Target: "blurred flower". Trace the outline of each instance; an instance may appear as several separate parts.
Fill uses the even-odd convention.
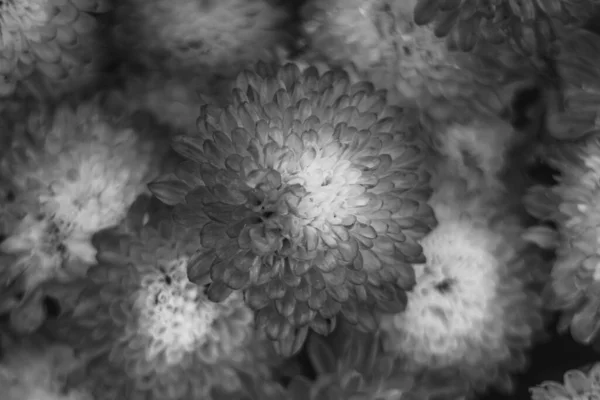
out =
[[[419,25],[432,25],[437,37],[447,37],[450,48],[469,52],[478,44],[486,46],[508,42],[516,51],[534,53],[538,48],[546,46],[556,37],[557,29],[568,26],[584,24],[595,6],[594,1],[548,0],[517,1],[513,0],[484,0],[465,2],[458,0],[416,0],[414,11],[414,21]]]
[[[110,0],[44,0],[8,0],[0,3],[0,34],[2,41],[0,52],[0,97],[6,97],[20,91],[35,95],[55,97],[65,92],[91,82],[101,66],[106,55],[103,47],[99,42],[100,29],[95,15],[110,11]]]
[[[558,328],[562,330],[570,329],[572,336],[578,341],[585,344],[597,343],[600,326],[600,317],[597,312],[600,307],[600,248],[599,244],[600,205],[598,201],[600,168],[600,136],[594,135],[584,140],[564,146],[552,155],[550,161],[561,172],[558,185],[546,188],[540,187],[532,188],[527,199],[528,207],[533,215],[555,223],[558,230],[557,257],[552,270],[552,279],[546,290],[546,304],[550,309],[562,311],[562,317]],[[548,241],[548,237],[533,236],[533,240]]]
[[[134,62],[145,64],[152,69],[161,68],[177,71],[199,71],[212,77],[235,75],[245,64],[257,61],[263,56],[268,56],[271,50],[287,40],[285,29],[290,20],[289,10],[284,7],[285,2],[276,3],[266,0],[228,0],[224,1],[170,0],[128,0],[120,2],[116,8],[116,21],[113,34],[116,44],[135,57]]]
[[[417,25],[413,20],[414,1],[370,0],[309,0],[303,10],[305,21],[304,30],[312,51],[335,64],[354,64],[365,79],[374,83],[376,87],[388,90],[390,102],[402,105],[417,106],[424,121],[443,127],[450,122],[467,123],[481,116],[497,116],[506,105],[513,81],[519,82],[530,77],[531,69],[524,59],[502,48],[490,56],[450,52],[444,40],[437,37],[431,28]]]
[[[408,306],[404,313],[384,318],[381,325],[384,333],[384,347],[397,355],[411,370],[454,374],[474,391],[481,392],[491,385],[508,392],[513,388],[510,374],[521,371],[525,367],[526,353],[543,328],[540,297],[530,287],[541,279],[538,273],[544,265],[539,254],[520,237],[524,230],[518,212],[513,209],[512,201],[501,188],[496,187],[490,190],[480,178],[478,186],[466,181],[471,177],[454,174],[454,160],[441,162],[435,175],[435,190],[430,202],[434,208],[439,225],[421,241],[427,261],[420,265],[415,265],[416,285],[408,294]]]
[[[30,339],[23,343],[14,343],[8,348],[8,353],[4,355],[0,364],[0,386],[2,390],[2,399],[10,400],[92,400],[91,396],[81,388],[67,387],[67,375],[80,366],[79,362],[71,348],[61,345],[52,345],[45,342],[41,344],[38,337],[35,342]]]
[[[282,398],[301,399],[325,399],[329,400],[346,399],[371,399],[400,400],[412,386],[413,380],[411,376],[405,376],[397,372],[393,357],[382,354],[378,335],[353,332],[345,342],[343,355],[337,356],[324,340],[315,335],[311,336],[307,344],[307,353],[317,376],[313,382],[303,377],[295,377],[287,388],[287,396]]]
[[[572,140],[596,133],[600,128],[600,114],[597,109],[600,101],[600,75],[597,66],[600,61],[600,36],[586,30],[577,30],[567,35],[556,43],[556,67],[562,87],[560,94],[548,89],[548,109],[546,126],[550,135],[557,139]]]
[[[86,266],[95,262],[96,252],[90,242],[92,235],[100,230],[117,225],[125,216],[129,207],[140,193],[146,190],[145,185],[150,178],[163,149],[156,149],[151,139],[138,137],[133,120],[108,115],[101,108],[100,103],[95,101],[72,107],[64,103],[56,108],[39,107],[33,110],[26,120],[17,122],[14,127],[16,136],[9,154],[2,160],[1,173],[14,189],[13,201],[4,204],[3,209],[14,221],[9,224],[5,239],[0,244],[0,252],[17,256],[15,260],[2,267],[0,282],[10,288],[3,293],[2,306],[8,307],[17,295],[24,299],[42,282],[51,278],[67,280],[84,275]]]
[[[340,311],[350,320],[368,329],[376,327],[373,311],[400,312],[405,306],[405,290],[413,285],[412,263],[422,262],[422,250],[417,241],[436,223],[426,202],[430,192],[423,163],[428,150],[419,139],[420,130],[401,110],[386,106],[385,98],[368,83],[351,84],[343,71],[329,71],[320,75],[314,66],[303,71],[292,63],[274,71],[260,63],[255,72],[247,71],[239,75],[232,105],[223,110],[205,105],[199,120],[200,134],[192,136],[182,136],[175,141],[173,148],[187,159],[172,176],[163,177],[149,185],[151,190],[161,201],[175,206],[174,216],[177,221],[201,231],[204,256],[214,281],[209,290],[209,298],[219,301],[239,290],[244,291],[246,302],[257,312],[257,322],[270,338],[278,341],[278,350],[288,355],[299,350],[309,327],[326,336],[335,325],[335,317]]]
[[[544,382],[537,386],[530,389],[532,400],[567,400],[592,399],[600,397],[600,364],[596,364],[591,367],[580,370],[571,370],[565,373],[564,378],[564,383],[549,381]]]
[[[105,249],[100,242],[99,265],[91,268],[85,280],[72,286],[81,293],[76,302],[64,305],[65,313],[48,325],[58,338],[72,344],[78,350],[91,357],[86,380],[97,400],[132,399],[150,399],[171,400],[204,398],[214,386],[220,386],[230,391],[239,389],[238,369],[265,379],[267,372],[263,361],[268,355],[267,349],[254,334],[252,311],[244,305],[242,296],[233,296],[220,303],[210,302],[204,292],[204,285],[209,283],[208,276],[197,276],[198,284],[192,284],[188,279],[186,269],[192,264],[190,247],[198,237],[164,220],[155,227],[147,225],[137,237],[121,237],[117,248]]]

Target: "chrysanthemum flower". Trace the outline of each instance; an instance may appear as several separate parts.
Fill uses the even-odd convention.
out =
[[[99,29],[95,14],[110,11],[110,0],[88,0],[84,1],[72,0],[8,0],[0,3],[0,34],[2,41],[0,48],[0,97],[6,97],[19,90],[42,96],[55,96],[92,81],[94,75],[102,64],[104,50],[99,41]]]
[[[129,207],[140,193],[146,190],[145,184],[152,176],[156,161],[162,155],[151,140],[139,137],[134,121],[105,114],[97,101],[73,107],[65,104],[51,110],[43,108],[33,111],[27,120],[17,123],[14,128],[17,136],[8,156],[3,160],[1,172],[4,178],[11,182],[17,193],[17,199],[27,199],[27,203],[5,204],[6,214],[21,217],[10,231],[3,232],[7,237],[0,245],[0,252],[17,255],[15,262],[2,267],[1,283],[12,287],[2,295],[17,294],[26,296],[40,283],[50,278],[66,280],[85,273],[85,267],[94,262],[96,252],[90,242],[92,235],[101,230],[116,225],[124,218]]]
[[[67,375],[80,365],[71,348],[61,345],[52,345],[47,343],[43,345],[35,344],[29,339],[28,343],[19,343],[7,349],[8,353],[4,355],[0,364],[0,386],[2,390],[2,399],[10,400],[92,400],[91,395],[81,388],[67,388]]]
[[[561,155],[553,154],[552,163],[561,173],[558,185],[548,188],[536,187],[530,192],[527,203],[531,211],[535,216],[554,222],[558,228],[557,259],[553,267],[551,282],[547,289],[547,306],[563,313],[558,329],[565,330],[570,329],[572,336],[578,341],[586,344],[597,343],[600,326],[600,319],[598,312],[600,305],[600,248],[599,244],[600,206],[598,199],[600,192],[600,144],[598,136],[592,136],[576,144],[572,144],[566,149],[562,147]],[[538,241],[551,241],[552,237],[539,235],[531,237]]]
[[[595,5],[595,1],[549,0],[515,1],[509,0],[474,0],[470,1],[454,0],[416,0],[414,11],[414,21],[419,25],[432,25],[437,37],[448,37],[448,43],[451,48],[469,52],[479,43],[483,45],[509,43],[515,50],[533,53],[541,46],[547,46],[555,37],[557,29],[567,26],[583,24],[589,16]]]
[[[600,397],[600,364],[596,364],[590,367],[584,368],[577,370],[570,370],[564,374],[564,382],[562,383],[551,381],[547,381],[542,383],[537,386],[530,389],[532,400],[569,400],[592,399]]]
[[[204,398],[214,386],[220,386],[232,391],[240,388],[236,370],[244,370],[264,380],[267,376],[268,349],[254,332],[253,315],[239,294],[219,303],[214,303],[206,297],[204,285],[209,283],[208,275],[195,271],[192,248],[198,237],[165,221],[154,228],[148,224],[137,237],[123,237],[119,242],[120,250],[101,251],[98,256],[100,264],[90,269],[85,280],[73,286],[81,292],[73,308],[65,307],[65,312],[56,320],[48,323],[57,338],[73,345],[75,349],[92,358],[88,367],[86,380],[96,400],[137,399],[177,400]],[[196,272],[195,277],[199,284],[193,284],[188,279],[187,267]]]
[[[305,33],[313,50],[333,64],[354,64],[367,80],[373,82],[375,86],[389,91],[389,99],[392,103],[418,105],[426,122],[438,122],[438,126],[445,126],[447,122],[468,122],[481,115],[487,116],[498,115],[507,102],[505,92],[511,93],[510,84],[513,79],[519,81],[528,75],[528,66],[522,59],[516,60],[516,56],[505,54],[494,54],[494,58],[449,52],[444,40],[437,37],[430,27],[417,26],[413,20],[412,7],[414,3],[410,1],[388,0],[354,0],[350,2],[339,0],[311,0],[304,8],[305,20]]]
[[[255,72],[246,71],[238,77],[233,104],[225,109],[205,106],[199,120],[199,134],[175,139],[174,148],[188,160],[180,165],[174,176],[161,178],[150,185],[151,191],[164,202],[175,206],[176,221],[200,230],[206,262],[211,263],[212,284],[208,296],[217,301],[227,298],[232,292],[243,291],[248,304],[257,311],[258,324],[278,345],[280,351],[288,354],[299,350],[309,327],[324,335],[330,332],[340,311],[350,320],[366,328],[375,328],[374,310],[398,312],[404,308],[405,292],[413,283],[412,263],[422,262],[422,249],[417,242],[435,222],[426,201],[429,195],[428,176],[422,164],[428,151],[417,136],[422,132],[402,110],[387,106],[384,95],[365,82],[352,84],[344,71],[329,71],[321,75],[314,66],[301,71],[297,65],[289,64],[273,70],[265,64],[259,64]]]
[[[539,333],[542,323],[540,298],[530,288],[532,270],[539,268],[540,258],[528,256],[526,243],[519,238],[523,229],[519,224],[519,219],[509,214],[497,214],[506,206],[498,203],[501,197],[487,199],[485,186],[478,191],[467,191],[449,178],[436,188],[432,202],[439,225],[421,241],[427,261],[415,267],[416,285],[408,294],[408,305],[405,313],[383,318],[384,346],[388,351],[396,353],[409,369],[431,371],[453,371],[467,383],[472,390],[481,391],[493,384],[504,390],[511,390],[510,374],[525,367],[525,352]],[[495,191],[492,197],[499,196]]]
[[[267,56],[271,50],[285,40],[284,26],[289,22],[289,11],[282,5],[266,0],[232,0],[222,1],[210,0],[206,1],[188,0],[126,0],[119,3],[116,9],[117,18],[113,34],[116,44],[123,47],[124,52],[135,57],[134,62],[147,64],[153,69],[160,66],[177,71],[199,71],[214,76],[236,74],[246,63],[258,61],[261,56]]]

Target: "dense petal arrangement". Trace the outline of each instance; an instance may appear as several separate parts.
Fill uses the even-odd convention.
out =
[[[138,236],[120,237],[117,248],[100,244],[99,264],[88,271],[87,279],[73,289],[82,291],[73,306],[65,305],[66,311],[55,321],[49,322],[58,339],[70,343],[83,354],[91,357],[87,370],[86,383],[97,400],[138,399],[180,400],[205,397],[213,387],[221,387],[231,392],[239,389],[238,369],[266,379],[268,371],[265,363],[269,354],[258,336],[254,335],[253,314],[244,304],[241,295],[233,296],[220,303],[214,303],[205,296],[205,287],[210,281],[207,275],[196,274],[197,285],[188,280],[187,268],[192,264],[193,244],[198,238],[166,221],[161,221],[154,228],[151,224],[144,227]]]
[[[10,183],[13,190],[3,201],[3,209],[10,222],[0,249],[2,253],[14,256],[13,260],[2,266],[1,283],[10,289],[3,293],[2,308],[14,306],[15,296],[25,298],[42,282],[51,278],[66,280],[85,274],[85,267],[94,263],[96,251],[89,241],[94,233],[119,224],[138,195],[146,190],[145,185],[159,162],[162,153],[149,138],[140,137],[134,121],[124,117],[111,116],[102,109],[100,100],[73,106],[65,104],[49,108],[42,106],[33,109],[24,121],[15,122],[13,126],[15,138],[9,153],[2,161],[1,175]]]
[[[40,338],[31,338],[18,343],[12,343],[8,353],[0,360],[0,383],[3,399],[10,400],[93,400],[90,394],[81,388],[67,386],[67,375],[77,368],[80,362],[76,357],[71,348],[61,345],[53,345],[46,342],[40,342]]]
[[[576,340],[586,344],[597,342],[600,325],[598,310],[600,303],[600,272],[599,266],[600,248],[598,244],[600,220],[600,203],[598,202],[600,169],[600,139],[596,134],[586,139],[561,150],[553,155],[552,162],[561,173],[558,184],[553,187],[535,187],[531,189],[527,201],[530,210],[535,216],[555,223],[558,230],[558,238],[545,238],[538,235],[537,240],[556,239],[549,243],[557,245],[557,257],[552,270],[552,279],[546,290],[547,299],[546,304],[549,308],[562,311],[562,317],[559,329],[564,330],[569,329]]]
[[[212,284],[208,296],[220,300],[237,291],[244,291],[247,304],[257,311],[258,324],[286,355],[299,349],[309,328],[326,335],[330,332],[340,311],[350,320],[366,328],[375,327],[373,309],[398,312],[404,308],[404,290],[412,285],[414,277],[411,264],[422,261],[422,249],[417,242],[435,222],[430,208],[426,203],[429,194],[428,177],[423,165],[428,151],[418,137],[420,130],[400,109],[386,106],[385,98],[368,83],[351,84],[346,72],[331,70],[321,75],[314,66],[303,70],[291,63],[279,68],[260,63],[254,71],[246,71],[238,77],[232,105],[224,109],[204,106],[199,122],[199,135],[179,137],[173,147],[187,159],[171,177],[161,178],[150,185],[151,191],[165,203],[175,205],[175,217],[179,222],[201,230],[203,252],[211,267]]]
[[[449,48],[470,51],[478,44],[483,45],[509,43],[516,51],[533,53],[549,45],[556,37],[558,30],[568,26],[577,26],[583,24],[595,7],[594,1],[551,0],[535,0],[529,1],[503,0],[416,0],[414,11],[414,21],[419,25],[432,25],[437,37],[448,37]]]
[[[99,41],[101,30],[95,16],[111,9],[111,0],[88,0],[84,1],[72,0],[8,0],[0,3],[0,34],[2,41],[0,48],[0,97],[10,96],[16,92],[23,92],[34,95],[54,97],[91,82],[102,66],[106,56],[104,47]]]
[[[590,367],[582,368],[579,370],[570,370],[564,374],[564,380],[562,383],[551,381],[547,381],[542,383],[537,386],[530,389],[532,400],[566,400],[592,399],[600,397],[600,364],[596,364]]]
[[[419,26],[413,21],[412,8],[415,2],[388,0],[352,0],[350,6],[347,1],[335,0],[318,1],[314,0],[308,2],[304,10],[307,20],[304,27],[312,50],[332,63],[353,63],[368,81],[390,92],[390,101],[395,103],[417,105],[426,122],[438,122],[441,127],[450,122],[468,122],[479,117],[497,116],[506,105],[506,92],[510,93],[513,82],[529,78],[531,67],[527,61],[502,48],[490,56],[449,52],[444,40],[437,37],[431,28]]]
[[[160,66],[177,71],[204,69],[205,77],[209,79],[215,76],[235,74],[247,64],[269,56],[271,50],[287,40],[284,27],[289,21],[289,11],[281,4],[265,0],[229,0],[225,1],[169,0],[128,0],[120,2],[116,8],[117,21],[113,29],[115,42],[136,57],[134,62],[147,64],[152,69]]]

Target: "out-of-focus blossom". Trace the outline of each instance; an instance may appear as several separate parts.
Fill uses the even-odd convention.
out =
[[[547,381],[542,383],[537,386],[530,389],[532,400],[568,400],[591,399],[600,397],[600,364],[596,364],[590,367],[577,370],[570,370],[564,374],[564,381],[561,383],[553,381]]]
[[[102,43],[102,30],[96,17],[112,9],[110,0],[8,0],[0,3],[0,35],[2,39],[0,47],[0,97],[6,97],[18,93],[22,93],[45,97],[54,97],[92,83],[105,61],[107,55],[105,47]]]
[[[550,161],[560,172],[559,183],[553,187],[535,187],[530,190],[526,203],[533,215],[543,220],[555,222],[559,234],[555,237],[549,229],[539,229],[529,235],[530,239],[548,246],[556,245],[557,257],[552,270],[552,278],[546,292],[546,304],[550,309],[562,311],[559,329],[569,330],[576,340],[585,344],[597,343],[600,326],[600,317],[598,313],[600,306],[600,248],[599,244],[600,204],[598,197],[600,190],[600,139],[598,135],[593,135],[583,140],[570,144],[553,153]]]
[[[417,371],[447,371],[464,380],[471,390],[482,391],[493,384],[506,391],[512,388],[511,374],[521,371],[525,366],[525,353],[537,338],[542,328],[541,300],[531,286],[538,281],[543,265],[537,250],[520,237],[525,231],[517,205],[519,199],[510,198],[497,175],[505,164],[496,159],[494,167],[482,172],[493,158],[487,160],[485,152],[479,159],[461,161],[459,152],[447,152],[437,161],[433,181],[434,193],[430,201],[439,225],[421,241],[427,261],[415,266],[416,285],[408,294],[408,305],[405,312],[383,319],[384,345],[388,351],[395,352],[408,368]],[[495,150],[501,153],[504,145],[496,145]],[[450,141],[454,146],[460,142]]]
[[[224,109],[208,106],[202,108],[198,134],[178,137],[173,148],[187,159],[172,176],[161,177],[150,185],[151,191],[162,201],[175,207],[174,216],[177,221],[200,231],[205,262],[210,263],[213,282],[209,290],[209,298],[219,301],[238,291],[244,291],[246,301],[257,313],[258,324],[286,355],[299,351],[309,327],[323,335],[332,331],[338,312],[367,330],[376,327],[373,311],[400,312],[405,306],[405,290],[415,282],[411,264],[422,262],[422,251],[417,242],[436,223],[426,202],[429,196],[428,175],[423,164],[429,151],[419,137],[422,132],[411,116],[396,108],[387,106],[384,95],[365,82],[352,84],[346,72],[330,70],[321,75],[314,66],[303,70],[291,63],[275,69],[261,62],[254,71],[246,71],[238,77],[232,105]]]
[[[364,78],[374,83],[376,87],[388,90],[391,103],[418,105],[424,121],[444,127],[449,122],[467,123],[480,117],[497,116],[505,106],[515,84],[531,78],[532,68],[526,60],[501,46],[492,54],[457,53],[448,50],[444,39],[437,37],[433,29],[426,26],[418,26],[413,19],[414,1],[386,0],[314,0],[308,2],[304,9],[305,27],[309,49],[332,63],[354,64]]]
[[[67,346],[50,344],[46,342],[39,342],[39,339],[32,339],[19,343],[14,343],[4,350],[8,350],[0,362],[0,388],[2,388],[2,398],[6,400],[93,400],[89,393],[81,388],[67,386],[67,377],[72,371],[81,366],[80,361],[75,355],[72,349]]]
[[[18,121],[14,124],[15,138],[9,153],[2,161],[2,177],[11,184],[13,191],[12,199],[4,199],[3,210],[10,219],[4,239],[0,245],[0,252],[10,255],[11,261],[4,260],[1,270],[1,284],[5,286],[2,303],[2,309],[15,307],[15,296],[25,299],[43,281],[53,278],[65,280],[84,275],[86,267],[94,263],[96,252],[90,242],[92,235],[99,231],[119,224],[138,195],[146,190],[147,180],[152,178],[163,152],[150,137],[141,137],[134,120],[119,116],[113,116],[103,111],[99,100],[74,106],[64,104],[49,108],[42,106],[33,110],[25,121]]]
[[[600,36],[585,30],[577,30],[567,35],[556,42],[556,69],[560,78],[561,92],[548,90],[548,104],[547,121],[546,126],[549,134],[556,139],[565,140],[574,140],[592,134],[597,133],[600,127],[600,115],[599,111],[600,97],[600,72],[597,67],[600,60]]]
[[[117,247],[100,244],[99,265],[90,268],[85,280],[72,284],[72,289],[80,293],[75,301],[63,303],[65,311],[56,321],[47,322],[57,339],[70,343],[90,360],[86,372],[85,382],[97,400],[131,399],[179,400],[206,397],[212,388],[220,387],[232,392],[241,388],[237,371],[245,371],[260,380],[268,378],[269,344],[254,334],[253,315],[239,294],[219,303],[214,303],[205,296],[205,287],[210,281],[208,276],[197,271],[192,249],[197,249],[199,237],[167,221],[144,226],[139,236],[120,236]],[[187,268],[193,270],[198,284],[191,283],[188,278]]]
[[[133,56],[133,62],[145,64],[152,69],[161,68],[177,71],[191,71],[212,77],[234,75],[248,63],[255,62],[265,57],[270,57],[273,49],[287,40],[285,29],[290,21],[289,11],[283,2],[277,3],[266,0],[227,0],[223,1],[171,0],[128,0],[119,2],[116,8],[116,21],[113,34],[117,46],[121,46],[127,57]]]

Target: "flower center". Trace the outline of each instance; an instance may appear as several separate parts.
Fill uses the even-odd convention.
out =
[[[148,350],[148,358],[152,360],[164,352],[169,365],[177,363],[188,353],[210,340],[213,329],[213,323],[219,315],[218,310],[218,305],[207,300],[199,288],[188,281],[186,271],[188,258],[180,258],[153,274],[147,275],[142,282],[142,286],[137,296],[136,304],[139,314],[137,325],[138,331],[143,335],[150,338],[151,344]]]

